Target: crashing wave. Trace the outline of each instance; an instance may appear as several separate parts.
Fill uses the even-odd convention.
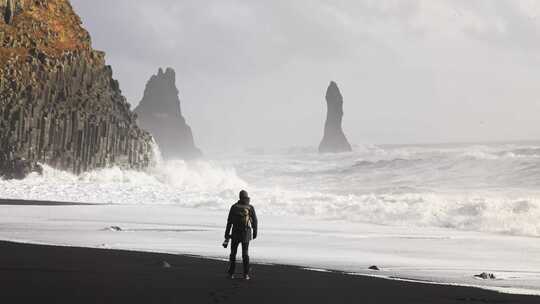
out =
[[[372,146],[358,147],[354,153],[341,155],[319,155],[315,153],[244,154],[219,160],[181,161],[164,161],[158,157],[153,161],[154,166],[145,171],[126,170],[115,167],[88,172],[78,176],[45,166],[43,176],[33,175],[22,181],[0,181],[0,197],[8,198],[120,204],[173,204],[186,207],[225,210],[235,199],[240,188],[247,188],[252,194],[253,200],[262,214],[314,217],[323,220],[338,220],[352,222],[366,222],[385,225],[428,226],[519,235],[540,236],[540,225],[537,220],[540,216],[540,158],[536,157],[540,148],[533,146],[502,145],[498,146],[432,146],[386,147]]]

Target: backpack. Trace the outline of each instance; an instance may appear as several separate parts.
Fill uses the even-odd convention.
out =
[[[236,224],[242,227],[251,228],[251,224],[250,205],[246,205],[236,204],[235,209],[234,207],[235,224]]]

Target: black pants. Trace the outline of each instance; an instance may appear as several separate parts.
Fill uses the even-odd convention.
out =
[[[244,274],[248,274],[250,269],[249,260],[249,256],[248,252],[249,248],[249,241],[247,242],[242,242],[233,239],[232,241],[231,248],[230,261],[228,273],[231,275],[235,273],[236,261],[236,257],[239,244],[242,244],[242,257]]]

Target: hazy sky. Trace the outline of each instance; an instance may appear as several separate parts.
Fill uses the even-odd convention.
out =
[[[351,143],[400,143],[540,139],[540,1],[532,0],[362,0],[265,0],[225,0],[71,0],[93,38],[94,47],[104,51],[127,98],[135,106],[140,101],[147,80],[160,67],[175,67],[185,117],[193,129],[196,142],[204,151],[232,147],[318,145],[322,137],[326,108],[324,94],[330,80],[338,82],[344,96],[344,129]]]

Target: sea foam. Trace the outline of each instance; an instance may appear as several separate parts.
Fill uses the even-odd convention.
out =
[[[225,210],[234,202],[240,189],[248,190],[259,213],[291,217],[307,217],[325,221],[365,222],[374,224],[425,227],[437,227],[518,235],[540,236],[540,160],[537,146],[506,144],[489,146],[475,145],[447,146],[365,146],[357,148],[356,152],[332,155],[319,155],[311,149],[297,149],[265,154],[246,154],[187,162],[178,160],[164,161],[157,156],[152,167],[144,171],[126,170],[116,167],[93,171],[77,176],[45,166],[43,176],[34,174],[21,181],[0,181],[0,196],[4,198],[32,199],[117,204],[171,204],[183,207]]]

